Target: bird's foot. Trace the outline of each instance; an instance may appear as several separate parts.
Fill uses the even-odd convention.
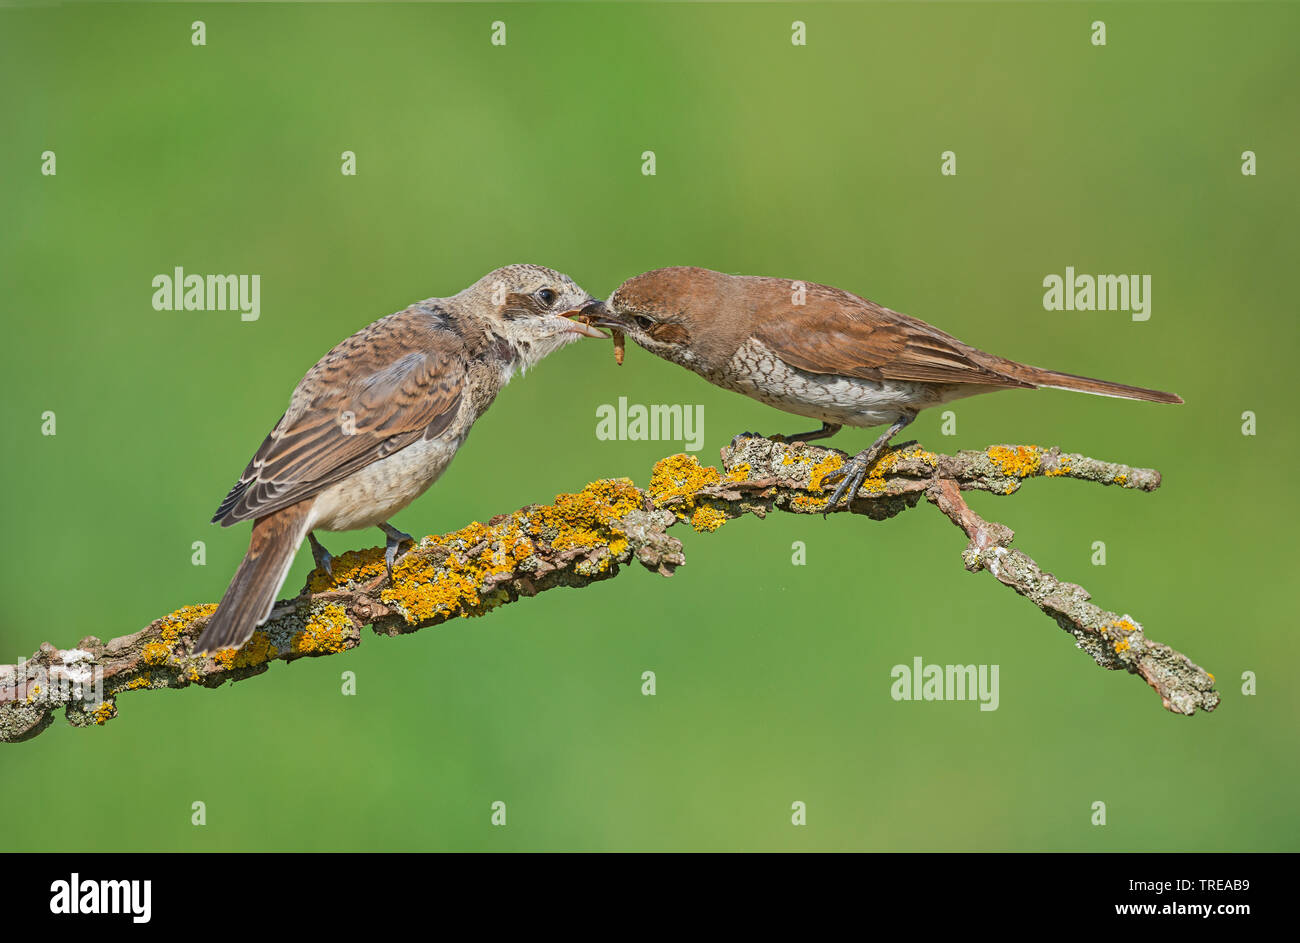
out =
[[[823,512],[824,517],[829,510],[836,507],[841,498],[846,498],[846,504],[850,504],[857,494],[870,469],[890,445],[890,439],[913,420],[910,416],[893,423],[889,430],[878,438],[867,448],[856,454],[840,469],[830,473],[821,479],[824,484],[840,479],[840,483],[827,503]]]
[[[765,438],[761,433],[747,431],[736,434],[732,438],[730,444],[731,449],[735,449],[740,441],[747,438]]]
[[[835,508],[847,494],[846,504],[851,503],[866,477],[869,470],[876,460],[880,450],[873,446],[852,457],[839,469],[824,476],[822,480],[823,484],[830,483],[839,480],[839,484],[828,500],[823,515],[831,509]]]
[[[387,575],[390,581],[392,580],[392,568],[398,557],[398,549],[404,543],[409,543],[413,546],[415,541],[412,536],[393,527],[385,521],[378,526],[386,534],[387,538],[385,553],[385,559]]]
[[[311,547],[313,558],[317,568],[325,573],[329,578],[333,579],[332,568],[332,563],[333,557],[319,542],[315,537],[313,533],[309,532],[308,537]]]
[[[798,442],[808,443],[832,436],[843,427],[838,424],[823,422],[820,429],[800,433],[768,436],[773,441],[788,444]]]

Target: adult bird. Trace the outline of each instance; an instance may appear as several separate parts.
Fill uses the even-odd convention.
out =
[[[731,275],[695,267],[667,267],[638,275],[622,283],[609,298],[605,314],[587,321],[622,332],[652,353],[689,369],[722,388],[739,392],[781,410],[821,421],[820,429],[782,436],[786,441],[811,441],[832,435],[843,426],[868,427],[888,425],[888,430],[825,481],[841,480],[826,507],[834,507],[846,494],[851,501],[872,465],[887,448],[891,439],[924,409],[972,395],[1008,389],[1054,388],[1157,403],[1182,403],[1178,395],[1033,367],[979,350],[918,319],[837,288],[787,279]]]

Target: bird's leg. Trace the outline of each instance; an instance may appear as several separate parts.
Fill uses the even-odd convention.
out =
[[[797,441],[808,442],[832,436],[843,427],[839,424],[834,424],[823,421],[821,429],[804,433],[786,435],[778,434],[767,436],[757,432],[743,432],[733,436],[730,446],[734,449],[739,440],[752,437],[767,438],[773,441],[784,443],[791,443]]]
[[[784,435],[780,434],[769,436],[770,440],[786,443],[800,441],[805,443],[833,436],[843,427],[839,424],[822,421],[821,429],[803,433]]]
[[[313,557],[317,568],[325,573],[328,577],[332,578],[332,556],[319,542],[315,537],[313,532],[309,531],[308,536],[311,547]]]
[[[387,575],[391,582],[392,576],[392,568],[397,558],[397,551],[402,543],[409,543],[414,544],[414,537],[395,528],[387,522],[377,525],[387,536],[385,556]]]
[[[827,510],[835,507],[842,497],[846,497],[846,503],[851,503],[871,467],[888,447],[891,439],[903,428],[912,422],[915,416],[906,416],[895,423],[870,446],[852,457],[842,468],[823,477],[823,483],[838,479],[842,479],[826,505]]]

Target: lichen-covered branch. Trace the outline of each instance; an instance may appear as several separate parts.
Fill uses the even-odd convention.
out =
[[[332,577],[315,569],[298,597],[281,602],[245,647],[200,657],[190,651],[216,605],[190,605],[159,619],[134,634],[104,642],[89,636],[68,650],[45,643],[33,657],[15,666],[0,666],[0,741],[23,741],[45,730],[59,707],[73,726],[102,724],[116,715],[116,698],[128,691],[201,685],[210,687],[264,673],[271,662],[334,654],[359,645],[366,624],[382,635],[400,635],[460,617],[480,616],[498,607],[558,586],[579,587],[614,576],[632,560],[667,577],[684,561],[681,541],[668,531],[680,522],[707,533],[736,518],[774,511],[813,514],[852,512],[884,521],[926,498],[970,538],[962,557],[969,571],[986,570],[1051,616],[1100,666],[1136,673],[1158,692],[1166,709],[1186,715],[1218,706],[1213,677],[1178,652],[1147,639],[1136,619],[1097,608],[1083,589],[1044,572],[1026,555],[1009,547],[1014,534],[1003,525],[982,520],[965,502],[960,492],[976,489],[1009,496],[1029,477],[1067,477],[1149,492],[1160,486],[1159,473],[1033,446],[1000,446],[943,456],[912,445],[882,455],[850,505],[828,510],[823,480],[845,462],[843,452],[758,437],[743,437],[722,451],[722,469],[701,465],[693,456],[673,455],[658,462],[644,490],[626,479],[596,481],[547,505],[533,505],[445,535],[426,537],[401,559],[388,580],[380,547],[346,553],[334,559]]]

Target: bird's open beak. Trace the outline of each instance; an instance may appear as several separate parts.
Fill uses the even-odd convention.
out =
[[[581,318],[584,323],[592,326],[616,329],[626,329],[628,325],[626,321],[612,311],[603,301],[594,300],[586,304],[579,312],[570,312],[568,316],[576,316]]]
[[[608,314],[604,302],[592,298],[581,309],[575,309],[562,313],[562,317],[569,319],[569,330],[593,338],[608,339],[607,335],[595,329],[592,324],[601,324]]]

